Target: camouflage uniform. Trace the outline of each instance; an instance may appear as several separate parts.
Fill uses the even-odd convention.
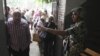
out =
[[[68,56],[79,56],[79,55],[84,49],[84,39],[86,36],[86,29],[85,25],[83,21],[78,22],[76,23],[66,30],[66,33],[69,33],[70,37],[69,40],[70,38],[70,45],[69,43],[70,48],[69,49]]]

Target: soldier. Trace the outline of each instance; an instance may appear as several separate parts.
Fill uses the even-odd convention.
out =
[[[82,8],[77,8],[75,9],[74,9],[70,12],[72,13],[72,17],[71,17],[73,22],[75,23],[71,25],[71,27],[65,30],[57,30],[44,27],[38,26],[42,29],[41,30],[49,32],[56,35],[67,36],[71,36],[69,37],[70,41],[70,46],[69,44],[70,47],[68,51],[68,56],[80,56],[80,54],[84,49],[85,48],[84,44],[84,40],[86,36],[86,27],[84,22],[80,15],[82,10]]]

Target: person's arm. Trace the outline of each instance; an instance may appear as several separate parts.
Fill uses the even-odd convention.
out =
[[[65,36],[66,35],[66,31],[62,30],[58,30],[54,29],[46,28],[46,31],[56,35],[60,35]]]
[[[44,27],[40,27],[42,31],[46,31],[56,35],[59,35],[64,36],[68,34],[67,31],[68,30],[59,30],[48,28]]]

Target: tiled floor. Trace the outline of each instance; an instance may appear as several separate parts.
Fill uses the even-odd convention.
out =
[[[38,42],[32,41],[32,43],[30,45],[30,56],[40,56],[40,53],[39,49]],[[33,39],[32,35],[34,32],[34,30],[30,30],[31,36],[31,41]]]
[[[37,42],[33,41],[30,45],[30,56],[40,56],[40,54],[39,47]]]

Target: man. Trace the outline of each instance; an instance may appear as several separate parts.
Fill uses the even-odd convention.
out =
[[[13,20],[9,21],[6,23],[7,27],[8,35],[9,35],[8,40],[8,44],[10,51],[13,56],[29,56],[29,47],[31,40],[30,41],[31,38],[29,28],[28,23],[26,23],[26,22],[21,20],[21,13],[17,11],[13,13]]]
[[[52,34],[48,32],[45,33],[46,35],[44,39],[44,56],[55,56],[55,47],[56,35]],[[57,27],[54,22],[54,17],[52,16],[50,16],[48,22],[46,23],[46,27],[52,29],[56,29]]]
[[[11,17],[9,13],[10,12],[10,8],[7,6],[6,5],[5,14],[6,20],[7,22],[8,18],[10,18]]]
[[[45,22],[46,24],[44,17],[40,17],[42,18],[38,19],[36,26],[36,32],[37,30],[41,41],[39,42],[40,52],[42,56],[44,45],[44,40],[42,39],[44,39],[46,35],[44,34],[47,34],[43,31],[39,31],[38,25],[39,26],[45,26]]]

